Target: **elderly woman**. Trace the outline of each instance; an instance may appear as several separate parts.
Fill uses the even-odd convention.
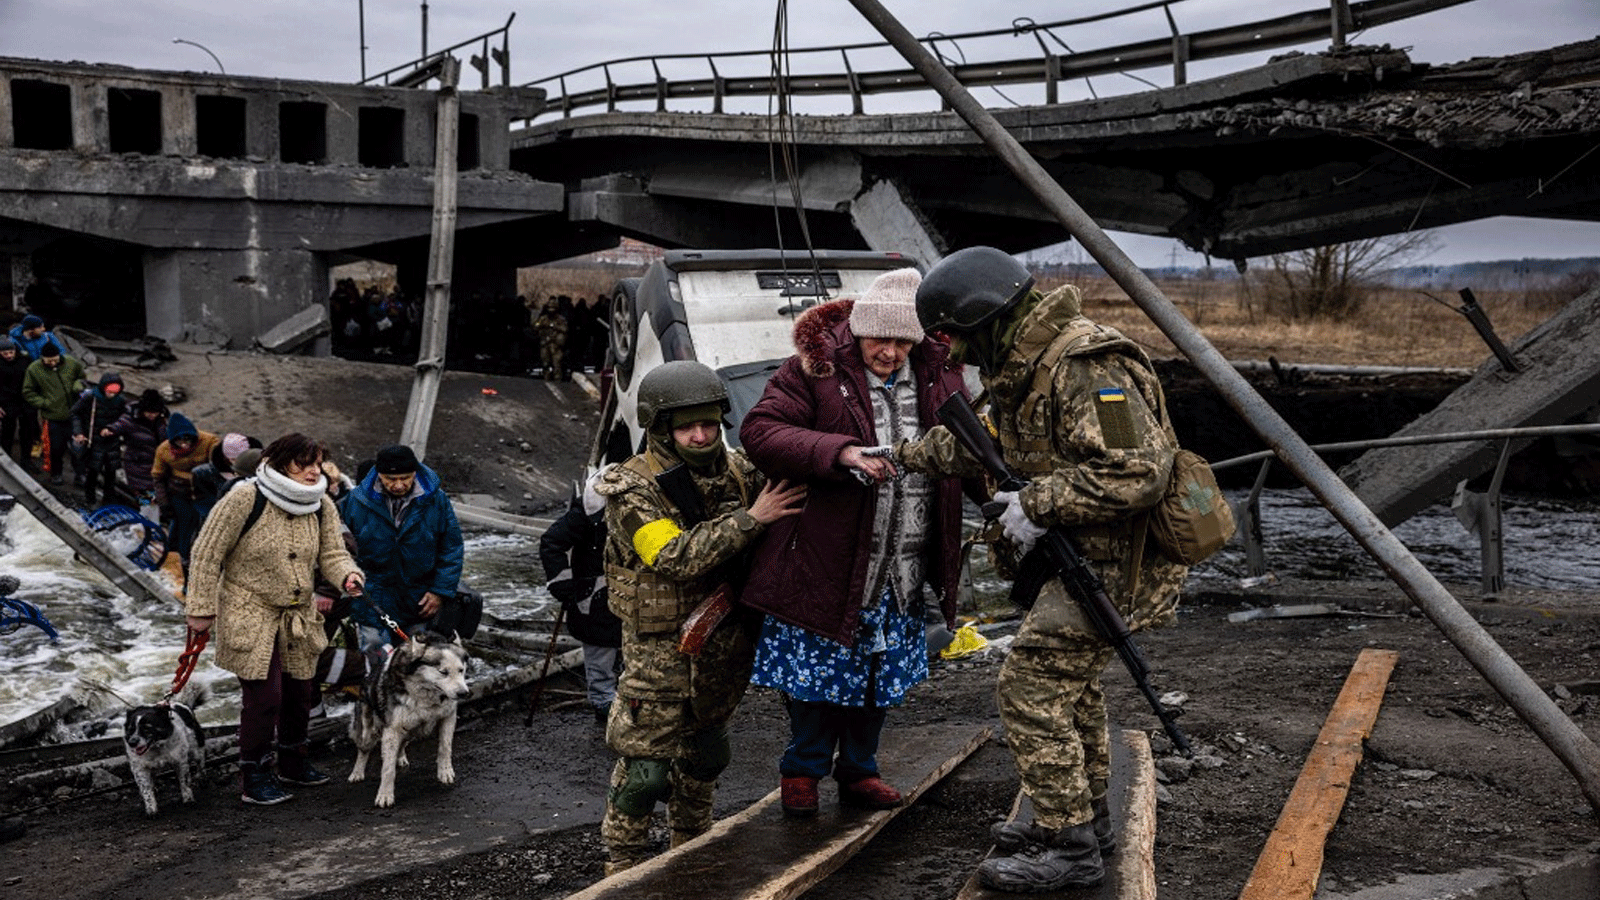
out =
[[[268,806],[292,798],[280,784],[313,785],[326,783],[330,777],[309,764],[307,742],[309,713],[319,700],[314,667],[327,642],[321,619],[329,600],[314,593],[317,570],[351,594],[360,594],[364,579],[340,537],[340,519],[327,490],[322,444],[302,434],[290,433],[266,446],[251,488],[226,491],[204,524],[193,547],[186,601],[189,628],[202,633],[216,627],[218,666],[236,674],[242,683],[239,738],[243,802]],[[276,747],[278,771],[271,766]]]
[[[902,795],[879,776],[876,754],[886,716],[928,672],[923,608],[930,599],[939,604],[944,621],[953,628],[959,567],[961,481],[898,475],[892,462],[867,451],[919,436],[937,422],[935,411],[946,398],[963,390],[959,364],[950,364],[947,345],[925,337],[913,304],[921,275],[913,268],[881,274],[857,301],[841,300],[813,307],[796,321],[793,340],[799,352],[780,367],[741,426],[740,438],[747,455],[767,477],[803,481],[810,489],[802,515],[775,522],[760,542],[741,600],[766,613],[751,681],[786,693],[792,739],[779,765],[784,813],[801,818],[817,812],[819,779],[832,774],[842,803],[880,809],[900,805]]]

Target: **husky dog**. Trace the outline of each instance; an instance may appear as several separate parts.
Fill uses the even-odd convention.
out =
[[[358,751],[349,782],[364,781],[368,755],[381,745],[381,777],[375,805],[383,809],[394,805],[396,767],[409,765],[405,752],[408,742],[437,731],[437,779],[444,784],[453,784],[452,746],[458,702],[470,694],[466,678],[467,652],[459,638],[448,638],[429,631],[418,631],[370,674],[362,687],[360,700],[352,717],[349,734]]]
[[[209,697],[203,686],[192,685],[170,702],[134,707],[127,712],[124,724],[124,747],[132,776],[138,788],[147,816],[155,816],[158,810],[154,784],[154,774],[165,765],[175,765],[181,798],[184,803],[192,803],[194,799],[193,785],[203,772],[205,761],[205,737],[193,711]]]

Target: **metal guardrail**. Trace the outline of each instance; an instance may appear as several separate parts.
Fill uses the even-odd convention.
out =
[[[480,51],[469,56],[468,63],[480,72],[482,90],[491,87],[489,70],[491,61],[499,67],[499,86],[510,87],[510,62],[509,39],[510,27],[516,16],[513,11],[503,26],[457,43],[381,72],[363,78],[358,84],[379,84],[410,87],[417,87],[436,74],[440,61],[456,50],[477,44]],[[500,36],[500,47],[492,46],[491,39]]]
[[[1425,435],[1415,435],[1313,445],[1309,448],[1319,453],[1460,442],[1503,440],[1501,454],[1487,490],[1480,492],[1466,490],[1464,482],[1458,486],[1452,506],[1464,527],[1478,535],[1480,544],[1480,585],[1483,596],[1493,598],[1504,589],[1503,540],[1500,499],[1500,492],[1513,441],[1568,435],[1600,434],[1600,424],[1586,424],[1493,429]],[[1243,501],[1234,505],[1239,534],[1245,553],[1248,578],[1259,578],[1268,574],[1261,523],[1260,497],[1276,453],[1271,450],[1264,450],[1212,463],[1213,470],[1222,470],[1257,462],[1261,464],[1251,490]]]
[[[1018,18],[1010,28],[947,35],[934,33],[920,39],[965,87],[1043,83],[1047,103],[1058,103],[1060,82],[1171,65],[1174,85],[1187,83],[1187,63],[1309,43],[1327,36],[1333,48],[1344,48],[1348,34],[1461,4],[1472,0],[1331,0],[1327,8],[1296,13],[1246,25],[1237,25],[1185,34],[1180,31],[1169,8],[1184,0],[1156,0],[1117,11],[1041,24]],[[891,45],[882,41],[787,49],[781,73],[725,77],[717,64],[774,57],[771,49],[701,54],[685,53],[638,56],[597,63],[525,83],[527,87],[546,87],[551,98],[545,109],[569,118],[575,109],[603,106],[608,113],[629,101],[653,101],[657,112],[666,112],[668,99],[711,99],[713,113],[722,113],[725,98],[740,96],[774,97],[779,115],[787,112],[790,96],[849,95],[853,114],[862,114],[865,95],[930,89],[922,77],[912,68],[857,72],[850,53],[885,49]],[[1056,31],[1157,10],[1165,14],[1169,36],[1085,52],[1074,52]],[[948,46],[960,55],[959,41],[1001,36],[1033,37],[1041,55],[993,62],[956,62],[942,50]],[[843,69],[823,74],[787,75],[791,61],[838,55]],[[663,61],[704,61],[709,76],[669,80],[660,73]],[[613,69],[648,64],[654,76],[647,80],[617,82]],[[581,90],[568,88],[582,76],[603,79],[603,86]]]

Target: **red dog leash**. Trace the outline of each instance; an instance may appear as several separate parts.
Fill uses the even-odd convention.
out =
[[[209,642],[209,631],[198,632],[190,628],[187,632],[186,647],[184,652],[180,655],[174,677],[173,685],[165,700],[174,697],[183,689],[192,674],[201,653]]]

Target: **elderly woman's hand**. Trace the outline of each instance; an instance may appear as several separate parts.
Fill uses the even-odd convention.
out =
[[[342,587],[345,593],[354,596],[361,596],[364,592],[364,583],[359,573],[351,573],[345,580]]]
[[[841,450],[838,460],[838,464],[852,471],[865,483],[874,484],[899,477],[900,473],[891,456],[884,452],[892,449],[885,447],[864,447],[857,445],[849,445]]]

